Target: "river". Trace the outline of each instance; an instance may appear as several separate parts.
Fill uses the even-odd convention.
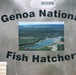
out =
[[[60,35],[59,37],[51,38],[47,38],[44,40],[39,41],[39,42],[34,45],[29,47],[31,49],[37,49],[42,47],[47,46],[59,41],[60,38],[62,38]]]

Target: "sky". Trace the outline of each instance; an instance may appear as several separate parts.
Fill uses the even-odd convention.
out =
[[[21,26],[26,25],[36,25],[40,24],[47,25],[45,24],[49,25],[48,24],[52,25],[56,24],[54,25],[64,25],[64,22],[18,22],[18,25],[23,25]]]

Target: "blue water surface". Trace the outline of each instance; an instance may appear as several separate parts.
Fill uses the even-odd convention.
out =
[[[57,37],[55,38],[51,38],[53,39],[48,38],[44,40],[43,40],[36,44],[28,48],[32,49],[36,49],[46,46],[50,45],[58,41],[56,40],[61,38],[62,37]]]

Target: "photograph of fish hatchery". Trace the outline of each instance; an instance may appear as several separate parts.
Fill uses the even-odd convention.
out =
[[[64,22],[19,22],[18,25],[18,34],[19,38],[18,39],[19,43],[18,47],[19,45],[19,51],[64,51]]]

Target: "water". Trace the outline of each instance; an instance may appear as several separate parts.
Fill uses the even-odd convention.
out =
[[[58,40],[62,37],[58,37],[54,38],[48,38],[44,40],[41,41],[33,46],[29,47],[31,49],[36,49],[46,46],[50,45],[58,41],[60,41]]]

